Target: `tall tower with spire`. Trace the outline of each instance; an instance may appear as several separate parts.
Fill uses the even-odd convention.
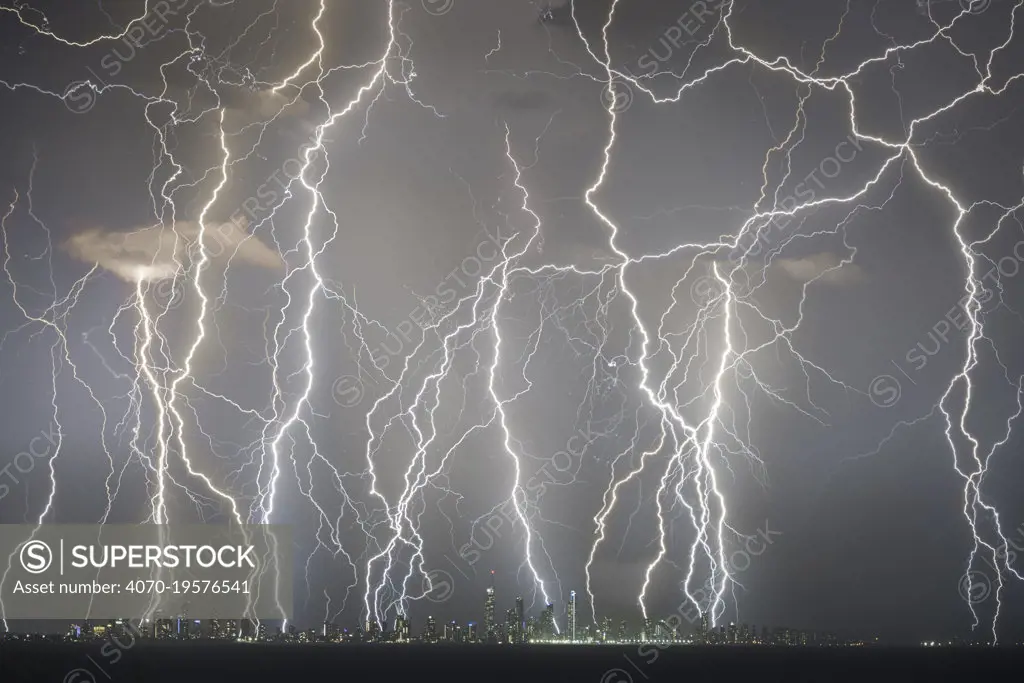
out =
[[[496,626],[495,619],[495,604],[494,569],[491,572],[491,585],[487,588],[486,595],[484,617],[484,636],[487,642],[491,643],[497,641],[497,635],[495,631]]]
[[[522,597],[517,597],[515,602],[516,624],[516,637],[515,642],[518,644],[522,644],[526,642],[526,625],[524,615],[524,603]]]
[[[577,623],[576,606],[576,593],[573,589],[570,593],[570,597],[568,607],[568,612],[567,635],[571,643],[577,640],[576,632]]]

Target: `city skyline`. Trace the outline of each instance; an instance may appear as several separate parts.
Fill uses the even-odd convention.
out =
[[[438,644],[517,645],[536,644],[619,645],[628,644],[825,646],[823,647],[882,645],[877,636],[842,637],[833,632],[777,626],[758,625],[732,621],[712,626],[709,612],[697,613],[693,616],[679,611],[637,621],[623,619],[616,621],[607,615],[581,627],[573,622],[575,591],[571,589],[565,604],[565,629],[558,629],[555,603],[549,603],[535,615],[526,613],[522,596],[514,596],[502,622],[489,619],[498,603],[498,593],[492,581],[496,571],[491,570],[492,582],[483,593],[482,620],[440,620],[427,613],[420,627],[407,615],[397,615],[392,622],[383,624],[371,620],[349,627],[333,622],[323,622],[321,626],[300,628],[293,624],[274,625],[272,621],[241,618],[191,618],[187,616],[187,602],[178,616],[137,619],[88,620],[72,624],[64,630],[48,632],[49,637],[61,632],[68,641],[104,640],[128,634],[149,640],[219,640],[245,642],[273,642],[359,644]],[[923,646],[985,643],[962,635],[934,637],[918,642]],[[10,630],[13,640],[44,635]]]

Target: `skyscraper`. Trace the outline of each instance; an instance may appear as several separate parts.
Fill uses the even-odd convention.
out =
[[[495,619],[495,606],[494,569],[491,572],[491,584],[487,589],[485,605],[484,624],[484,629],[483,636],[488,643],[497,641],[497,635],[495,631],[496,626]]]
[[[519,625],[518,618],[518,614],[515,607],[509,607],[505,612],[505,642],[511,645],[518,645],[522,636],[519,634],[522,630]]]
[[[523,597],[517,597],[515,602],[516,624],[516,643],[521,643],[525,642],[525,629],[524,608]]]
[[[403,616],[398,616],[395,621],[394,629],[395,641],[406,643],[411,641],[411,632],[410,623],[407,617]]]
[[[163,618],[156,620],[156,626],[157,638],[163,640],[167,640],[171,639],[174,632],[174,622],[170,619]]]
[[[546,606],[544,611],[541,616],[539,626],[539,636],[542,638],[549,639],[555,634],[554,613],[554,607],[553,603],[548,603]]]
[[[571,642],[576,642],[576,636],[577,621],[576,616],[576,593],[573,589],[570,593],[570,598],[568,608],[567,636]]]

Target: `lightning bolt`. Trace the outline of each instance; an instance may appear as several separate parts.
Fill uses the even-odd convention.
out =
[[[99,436],[106,459],[103,523],[115,518],[123,490],[141,477],[147,500],[146,518],[168,543],[167,524],[189,518],[261,524],[311,520],[304,570],[308,598],[324,595],[325,622],[346,611],[351,591],[361,591],[360,618],[383,625],[435,591],[432,506],[455,536],[478,531],[505,508],[518,534],[514,545],[534,603],[564,600],[560,564],[549,550],[557,521],[546,516],[545,491],[579,483],[595,465],[605,473],[592,529],[593,539],[582,570],[592,619],[598,621],[596,573],[630,492],[656,482],[628,515],[628,530],[645,514],[653,529],[636,600],[644,620],[654,613],[653,592],[670,573],[688,604],[718,624],[741,584],[729,554],[751,536],[738,528],[728,486],[741,462],[766,486],[770,465],[753,440],[753,398],[761,396],[823,426],[833,417],[817,397],[823,384],[866,402],[868,393],[799,348],[800,337],[811,324],[805,306],[814,287],[853,268],[858,251],[847,239],[858,218],[884,210],[909,173],[921,180],[955,215],[948,228],[964,264],[965,358],[928,414],[899,424],[869,455],[879,452],[897,431],[941,415],[954,469],[963,482],[963,513],[971,539],[964,577],[988,557],[997,569],[994,613],[987,625],[996,643],[1005,581],[1023,578],[1011,564],[1004,522],[983,484],[1022,411],[1023,377],[1014,377],[986,326],[992,299],[1009,310],[1000,278],[985,284],[997,262],[986,252],[1024,205],[970,200],[923,159],[929,124],[972,105],[1007,96],[1024,72],[997,79],[997,60],[1012,44],[1023,0],[1013,0],[1008,27],[982,53],[959,46],[955,32],[977,16],[960,2],[941,22],[926,2],[927,35],[905,42],[877,28],[876,3],[869,18],[884,46],[840,72],[827,59],[855,8],[848,0],[815,59],[798,61],[744,45],[735,29],[741,14],[731,0],[700,16],[708,31],[676,70],[663,63],[642,77],[616,65],[615,29],[630,0],[611,0],[597,36],[589,35],[573,1],[566,33],[582,64],[556,53],[552,10],[541,24],[558,71],[495,72],[489,65],[511,60],[507,29],[481,56],[485,74],[581,83],[601,92],[602,140],[592,178],[577,201],[597,223],[608,256],[596,265],[552,254],[558,227],[531,181],[555,117],[519,151],[518,127],[502,120],[494,137],[500,189],[488,204],[475,180],[460,178],[494,257],[448,297],[419,297],[429,316],[399,350],[382,355],[375,339],[399,337],[364,308],[346,276],[332,279],[327,256],[353,229],[325,184],[339,169],[328,134],[372,144],[380,111],[399,98],[432,121],[450,125],[448,113],[419,92],[409,6],[389,0],[380,5],[380,44],[367,62],[333,63],[338,46],[327,26],[337,10],[325,0],[309,2],[309,48],[285,64],[275,49],[283,3],[272,2],[223,44],[200,32],[202,22],[239,3],[196,4],[151,42],[178,41],[155,89],[83,79],[64,91],[51,85],[0,80],[13,95],[72,105],[123,94],[139,107],[152,136],[153,168],[146,181],[153,224],[121,235],[126,242],[158,235],[155,255],[118,275],[130,285],[108,324],[68,340],[72,313],[105,270],[99,262],[62,291],[54,274],[55,244],[32,204],[35,158],[25,193],[16,189],[0,224],[7,284],[22,319],[0,342],[26,331],[50,339],[51,418],[59,438],[47,460],[49,495],[33,516],[38,528],[55,516],[66,411],[64,373],[86,391],[101,418]],[[688,96],[744,69],[784,79],[796,92],[792,126],[776,135],[764,154],[759,188],[728,233],[707,241],[680,237],[663,251],[641,251],[627,237],[637,218],[621,214],[613,202],[614,166],[627,139],[625,102],[684,110]],[[842,191],[822,186],[809,201],[786,198],[807,139],[810,98],[827,92],[846,104],[851,146],[878,156],[861,186]],[[585,392],[575,414],[587,437],[566,471],[532,435],[526,409],[546,368],[544,355],[557,344],[584,363]],[[246,222],[242,241],[222,245],[229,192],[248,164],[267,159],[271,134],[308,106],[312,133],[274,199]],[[976,74],[973,84],[906,122],[896,77],[908,54],[946,46]],[[358,367],[356,393],[376,392],[361,418],[359,454],[324,445],[322,393],[338,353]],[[799,300],[781,314],[757,301],[773,269],[800,243],[820,237],[842,240],[843,256],[801,284]],[[0,7],[0,17],[54,50],[85,51],[129,40],[160,3],[149,3],[122,28],[83,40],[67,39],[30,6]],[[452,482],[465,451],[481,440],[500,456],[490,463],[501,480],[501,497],[484,515],[463,515],[466,494]],[[283,267],[257,312],[232,302],[238,282],[229,281],[249,240],[267,243]],[[888,64],[903,124],[900,136],[872,133],[856,94],[859,78]],[[995,369],[1013,390],[1016,405],[995,437],[975,425],[980,376]],[[45,236],[46,248],[29,259],[46,267],[45,293],[19,280],[11,226],[23,216]],[[221,323],[238,310],[263,317],[263,349],[226,348]],[[229,354],[236,354],[269,383],[268,396],[238,396],[225,389]],[[225,92],[247,91],[274,110],[240,125]],[[311,586],[320,561],[345,574],[344,599]],[[120,388],[112,398],[77,358],[84,346]],[[237,438],[223,442],[211,426],[224,414],[246,421]],[[644,290],[649,268],[671,268],[673,281],[654,296]],[[1000,213],[983,237],[973,236],[966,223],[982,208]],[[340,313],[343,345],[319,343],[318,330]],[[217,141],[195,159],[178,141],[196,133]],[[796,393],[773,378],[772,358],[799,374]],[[803,231],[812,214],[830,209],[845,214],[832,225]],[[271,67],[239,62],[233,54],[252,43],[257,55],[270,54]],[[168,73],[185,70],[194,81],[184,94],[169,84]],[[677,549],[672,528],[685,524],[688,546]],[[975,629],[983,619],[968,600]],[[626,447],[604,448],[617,437]]]

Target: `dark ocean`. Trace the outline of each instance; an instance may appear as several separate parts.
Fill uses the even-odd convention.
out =
[[[496,681],[575,683],[631,683],[693,681],[742,681],[760,683],[767,681],[863,681],[986,681],[995,674],[1019,681],[1024,668],[1024,650],[992,648],[904,649],[870,648],[819,649],[811,648],[703,648],[678,646],[660,650],[652,646],[624,648],[601,647],[533,646],[529,647],[261,645],[200,643],[166,644],[139,641],[123,648],[101,643],[90,645],[0,644],[0,683],[34,682],[73,683],[169,683],[274,681],[278,683],[299,683],[329,681],[475,681],[481,683]]]

